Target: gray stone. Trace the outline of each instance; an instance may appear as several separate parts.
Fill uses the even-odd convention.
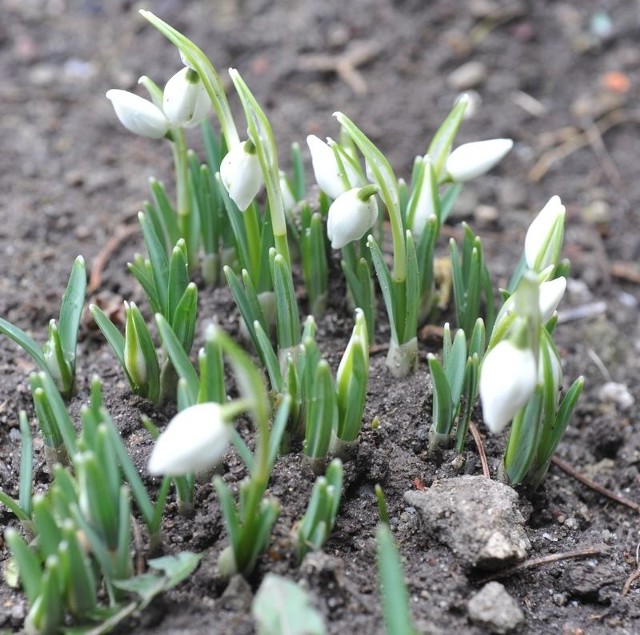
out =
[[[464,90],[478,87],[488,78],[488,69],[482,62],[476,61],[470,61],[459,67],[452,72],[447,79],[448,86],[456,90]]]
[[[524,615],[517,603],[507,592],[502,584],[494,581],[487,584],[468,601],[468,617],[474,622],[486,626],[492,633],[505,634],[514,629],[524,621]]]
[[[467,475],[435,481],[427,490],[405,492],[404,499],[419,511],[425,530],[450,548],[462,564],[468,567],[489,570],[501,569],[524,559],[531,546],[524,530],[524,518],[518,507],[518,494],[511,487],[481,476]]]

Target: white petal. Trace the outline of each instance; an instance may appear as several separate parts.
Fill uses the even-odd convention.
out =
[[[192,69],[185,67],[170,78],[165,87],[163,94],[163,109],[165,114],[174,125],[188,127],[192,127],[199,124],[206,116],[210,108],[210,102],[206,90],[197,75]]]
[[[229,151],[222,161],[220,167],[220,173],[221,179],[230,197],[241,211],[245,211],[257,195],[263,184],[262,172],[257,154],[246,152],[246,142],[242,142]]]
[[[509,139],[491,139],[488,140],[464,144],[452,151],[446,162],[446,171],[452,180],[459,182],[471,180],[486,173],[501,161],[513,146],[513,141]]]
[[[483,412],[483,419],[488,428],[494,433],[500,433],[521,407],[525,405],[534,392],[537,381],[536,361],[531,350],[517,348],[508,340],[502,340],[492,349],[488,352],[482,363],[479,388]]]
[[[117,116],[124,127],[136,134],[151,138],[163,138],[169,130],[169,122],[161,109],[151,102],[128,91],[117,89],[112,89],[106,92],[106,97],[111,101]]]
[[[526,233],[524,250],[527,264],[530,269],[539,272],[549,266],[555,264],[561,249],[564,230],[564,219],[566,210],[558,196],[553,196],[535,218]]]
[[[544,325],[549,320],[555,311],[565,292],[567,284],[566,277],[559,277],[549,281],[541,282],[539,290],[539,298],[541,321]]]
[[[149,462],[148,471],[154,475],[163,475],[176,476],[204,471],[216,465],[222,458],[230,442],[232,430],[231,425],[223,420],[221,406],[215,403],[202,403],[187,408],[176,415],[156,441]]]
[[[345,189],[334,153],[330,146],[315,135],[308,135],[307,142],[311,155],[314,174],[316,182],[322,191],[326,193],[331,199],[336,199],[345,192]]]
[[[327,233],[333,249],[338,249],[353,241],[358,240],[366,234],[376,221],[378,216],[378,208],[375,195],[370,197],[364,202],[357,196],[361,188],[352,188],[338,197],[330,206],[327,219]]]

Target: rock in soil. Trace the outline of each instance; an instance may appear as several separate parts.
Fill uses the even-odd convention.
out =
[[[485,626],[493,633],[504,634],[513,630],[524,621],[524,615],[517,603],[508,593],[503,585],[494,581],[487,584],[469,600],[468,605],[469,618],[474,622]]]
[[[518,494],[508,486],[481,476],[462,476],[448,479],[436,480],[429,489],[405,492],[404,499],[418,510],[424,523],[424,530],[449,547],[464,566],[474,569],[495,570],[509,566],[525,558],[531,546],[524,530],[524,518],[518,507]]]

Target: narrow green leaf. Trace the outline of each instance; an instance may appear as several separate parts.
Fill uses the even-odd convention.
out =
[[[84,260],[82,256],[78,256],[73,265],[67,286],[62,299],[59,320],[59,330],[62,347],[71,366],[75,368],[76,345],[79,326],[85,297],[86,285],[86,269]]]
[[[435,432],[440,435],[446,435],[450,434],[453,424],[453,416],[454,414],[452,404],[451,391],[446,374],[440,363],[431,353],[428,357],[428,363],[433,385],[433,417],[432,427]]]
[[[161,314],[156,314],[155,318],[157,327],[161,337],[163,345],[179,377],[185,381],[190,403],[197,403],[198,397],[200,390],[200,381],[195,370],[180,341],[165,318]]]
[[[252,604],[252,614],[256,622],[257,631],[258,635],[325,635],[327,631],[321,616],[311,604],[309,596],[294,582],[285,578],[269,573],[265,577]]]
[[[382,609],[385,621],[387,635],[415,635],[410,613],[409,599],[399,554],[393,540],[392,534],[387,524],[381,523],[378,527],[376,534],[378,563],[381,591]]]

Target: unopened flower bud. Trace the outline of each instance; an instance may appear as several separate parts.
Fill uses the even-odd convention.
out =
[[[241,211],[245,211],[259,192],[264,182],[260,164],[255,147],[251,141],[244,141],[231,149],[223,159],[220,166],[220,174],[222,182],[230,197]]]
[[[525,241],[525,256],[528,267],[534,271],[540,272],[549,266],[557,264],[562,246],[564,231],[564,223],[566,210],[558,196],[553,196],[532,222],[526,234]]]
[[[452,151],[446,161],[446,172],[453,181],[462,182],[474,179],[486,173],[498,164],[510,150],[513,145],[512,139],[492,139],[481,141],[464,144]]]
[[[204,471],[213,467],[221,460],[231,440],[232,426],[224,420],[222,405],[211,402],[190,406],[176,415],[158,438],[154,446],[148,465],[149,472],[154,475],[177,476]]]
[[[170,78],[165,87],[163,94],[163,112],[173,125],[187,128],[196,126],[204,120],[210,110],[211,102],[204,86],[197,72],[186,66]]]
[[[327,219],[327,234],[333,249],[340,249],[350,242],[361,239],[376,222],[378,215],[378,207],[375,195],[378,186],[370,185],[363,188],[353,188],[340,195],[330,206]]]
[[[351,167],[346,158],[341,162],[342,166],[338,163],[332,146],[336,143],[331,140],[327,144],[315,135],[309,135],[306,140],[311,154],[313,170],[316,182],[320,188],[324,192],[332,199],[336,199],[349,188],[345,183],[345,179],[351,187],[358,184],[359,178],[357,174]]]
[[[510,340],[503,340],[487,353],[482,363],[479,386],[484,422],[491,431],[496,434],[501,432],[514,416],[527,402],[534,393],[537,383],[537,364],[533,352],[528,348],[521,348]]]
[[[150,101],[128,91],[117,89],[112,89],[106,92],[106,97],[111,101],[117,116],[123,126],[133,133],[150,138],[161,138],[166,135],[170,127],[169,121],[161,109]]]

